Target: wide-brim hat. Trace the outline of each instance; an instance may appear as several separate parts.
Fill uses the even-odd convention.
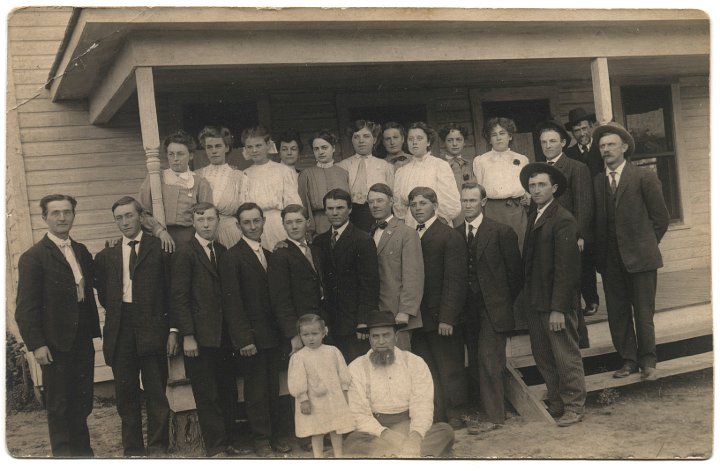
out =
[[[572,141],[572,137],[570,133],[565,129],[561,123],[555,120],[549,120],[540,123],[536,128],[536,132],[539,140],[542,129],[552,129],[556,131],[560,135],[561,139],[563,139],[567,142],[563,148],[567,147]]]
[[[552,180],[557,185],[557,189],[553,196],[556,198],[562,195],[565,191],[567,187],[567,180],[563,173],[554,166],[544,162],[535,162],[527,164],[521,171],[520,176],[521,184],[528,193],[529,191],[529,178],[536,173],[545,173],[550,175]]]
[[[406,324],[397,324],[395,320],[395,315],[389,311],[381,311],[375,310],[373,311],[369,311],[367,317],[367,327],[363,328],[358,328],[357,331],[361,333],[367,333],[371,328],[378,327],[394,327],[396,331],[401,328],[406,327]]]
[[[624,142],[628,145],[628,149],[625,153],[625,159],[634,153],[635,147],[634,137],[620,124],[616,122],[609,122],[597,127],[593,132],[593,142],[599,143],[600,136],[607,133],[619,135]]]
[[[587,120],[591,122],[591,123],[596,121],[596,113],[589,113],[582,107],[572,109],[568,115],[569,122],[565,123],[565,127],[568,131],[572,131],[572,127],[583,120]]]

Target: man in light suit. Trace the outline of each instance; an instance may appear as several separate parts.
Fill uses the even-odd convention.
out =
[[[307,236],[310,224],[307,211],[302,205],[290,204],[281,211],[282,222],[288,237],[273,253],[268,268],[268,279],[273,292],[271,299],[272,309],[281,332],[288,341],[288,350],[296,351],[303,347],[297,331],[296,321],[304,314],[313,313],[320,315],[327,322],[327,317],[324,311],[324,299],[321,274],[320,248],[307,244]]]
[[[462,408],[468,403],[467,385],[465,376],[464,353],[461,318],[467,285],[467,272],[466,251],[461,235],[439,220],[436,214],[438,203],[435,191],[427,187],[415,187],[408,196],[410,211],[417,222],[416,231],[421,239],[425,276],[421,307],[422,327],[414,332],[412,338],[412,352],[423,358],[430,369],[434,385],[434,422],[447,422],[452,428],[461,428],[463,424],[461,417]]]
[[[219,219],[218,210],[210,203],[199,203],[190,208],[196,233],[194,238],[180,247],[173,257],[171,273],[171,309],[177,318],[178,333],[183,336],[183,346],[186,371],[190,379],[207,456],[228,456],[240,453],[232,444],[232,432],[238,395],[234,365],[233,338],[238,342],[239,334],[233,319],[222,311],[223,296],[218,268],[218,263],[227,249],[216,241]]]
[[[366,353],[369,349],[368,336],[365,331],[368,312],[377,310],[379,293],[379,282],[376,246],[368,233],[357,228],[349,220],[352,209],[351,195],[342,189],[332,189],[324,197],[324,205],[327,216],[331,224],[331,229],[315,238],[314,244],[320,248],[322,268],[326,289],[328,316],[328,325],[332,342],[343,354],[347,363]]]
[[[167,357],[177,354],[177,331],[174,327],[174,319],[169,319],[169,255],[162,250],[160,240],[141,231],[143,209],[138,201],[130,197],[123,197],[112,205],[112,213],[123,236],[119,244],[104,249],[96,256],[95,265],[96,286],[100,303],[106,309],[103,350],[106,362],[113,369],[117,406],[122,423],[122,440],[125,456],[165,455],[168,447],[169,406],[165,391],[168,375]],[[141,398],[140,375],[147,403],[147,451],[144,444],[141,415]]]
[[[591,226],[593,218],[593,200],[592,183],[589,170],[585,164],[569,158],[564,154],[563,149],[570,140],[570,136],[560,124],[553,121],[545,121],[538,126],[539,141],[547,163],[560,170],[566,178],[567,186],[562,195],[556,198],[558,203],[574,215],[577,225],[577,245],[581,254],[592,244],[593,234]],[[580,348],[589,348],[588,334],[583,313],[578,314],[578,331]]]
[[[367,199],[371,213],[375,221],[371,228],[371,234],[377,248],[380,287],[379,292],[379,310],[394,312],[398,324],[408,326],[401,329],[398,333],[397,347],[407,351],[410,350],[410,341],[413,330],[422,326],[422,320],[419,311],[423,291],[424,273],[421,243],[417,232],[394,217],[392,213],[393,193],[389,186],[383,183],[377,183],[370,187]]]
[[[243,237],[238,243],[227,251],[219,263],[219,268],[223,292],[223,312],[230,318],[238,333],[237,340],[232,339],[239,356],[244,378],[244,400],[256,455],[263,457],[271,456],[274,452],[285,453],[291,450],[290,446],[278,437],[281,428],[280,415],[279,389],[280,354],[279,343],[280,336],[271,307],[271,296],[267,272],[271,253],[262,247],[261,238],[265,221],[262,210],[256,203],[248,202],[241,205],[237,210],[236,215]]]
[[[580,255],[577,245],[577,229],[575,220],[571,213],[561,206],[553,196],[562,194],[566,187],[565,177],[558,169],[545,163],[536,162],[526,165],[519,175],[523,186],[530,194],[536,207],[529,215],[523,253],[526,289],[529,305],[532,310],[527,316],[527,320],[532,352],[538,369],[545,380],[550,414],[557,418],[558,426],[568,426],[583,421],[586,393],[583,363],[578,343],[577,324],[578,291],[580,275]]]
[[[634,139],[621,125],[612,122],[598,127],[594,133],[594,138],[599,144],[606,171],[595,176],[594,183],[596,209],[595,224],[598,270],[602,275],[608,313],[608,321],[614,346],[624,362],[622,367],[613,374],[618,378],[625,377],[642,369],[642,380],[657,380],[655,337],[653,321],[657,280],[657,269],[663,266],[662,257],[658,246],[669,225],[669,216],[664,200],[659,179],[653,171],[637,167],[626,160],[634,152]]]
[[[457,231],[466,241],[468,264],[467,300],[464,309],[468,354],[472,360],[468,362],[477,368],[471,372],[471,377],[476,381],[482,409],[487,420],[495,424],[503,424],[505,420],[504,397],[504,374],[506,362],[506,337],[515,327],[513,304],[523,286],[522,262],[515,232],[511,227],[486,217],[483,210],[487,199],[487,193],[483,186],[476,183],[466,183],[462,185],[461,202],[465,223],[458,227]]]
[[[93,407],[94,350],[93,338],[100,337],[98,313],[93,292],[93,260],[86,247],[69,238],[75,215],[76,200],[71,196],[55,194],[43,197],[40,202],[42,217],[48,226],[48,234],[20,257],[18,287],[15,317],[24,343],[42,369],[51,449],[54,457],[93,456],[87,424],[87,418]]]

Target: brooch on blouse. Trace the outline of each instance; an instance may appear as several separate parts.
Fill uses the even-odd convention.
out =
[[[513,162],[513,163],[515,166],[519,166],[520,165],[520,161],[518,159],[514,159]]]

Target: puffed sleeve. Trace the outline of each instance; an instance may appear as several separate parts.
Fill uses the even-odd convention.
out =
[[[435,189],[438,197],[438,215],[447,221],[452,225],[452,221],[459,215],[461,210],[460,199],[460,195],[457,188],[457,184],[451,167],[447,162],[438,160],[436,165],[437,169],[436,177],[437,181]]]
[[[291,356],[288,369],[288,390],[291,395],[301,402],[309,400],[307,374],[306,368],[301,354],[297,353]]]
[[[476,156],[473,160],[472,166],[473,170],[477,182],[481,185],[485,186],[484,177],[484,167],[482,164],[482,156]]]
[[[282,206],[283,208],[291,204],[298,204],[302,205],[302,202],[299,196],[298,191],[297,175],[295,171],[286,166],[286,171],[283,172],[283,199]]]
[[[336,347],[332,347],[335,357],[335,361],[338,374],[340,381],[341,387],[343,391],[348,391],[352,380],[349,370],[341,353]]]

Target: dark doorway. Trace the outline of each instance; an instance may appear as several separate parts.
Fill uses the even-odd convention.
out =
[[[352,122],[358,119],[366,119],[381,124],[393,121],[402,124],[406,129],[409,124],[419,121],[427,122],[427,111],[426,107],[423,103],[422,105],[394,105],[380,106],[358,107],[349,108],[348,113]],[[374,155],[380,158],[385,158],[387,153],[382,143],[382,136],[380,136],[373,152]],[[404,145],[406,153],[407,148]]]
[[[227,127],[234,137],[234,145],[227,157],[227,162],[231,165],[243,170],[251,165],[251,160],[245,160],[242,154],[242,145],[240,139],[241,134],[244,129],[258,124],[258,117],[257,106],[255,102],[229,102],[217,101],[219,102],[191,104],[185,105],[182,110],[183,128],[196,138],[205,125],[218,125]],[[203,149],[198,149],[191,164],[193,169],[198,169],[210,164]]]
[[[534,134],[536,126],[542,122],[551,119],[550,103],[548,99],[539,99],[537,100],[523,100],[484,102],[482,104],[484,123],[495,117],[504,117],[513,119],[517,127],[517,132],[513,139],[515,141],[511,146],[515,151],[524,154],[532,161],[544,161],[545,159],[537,138]]]

